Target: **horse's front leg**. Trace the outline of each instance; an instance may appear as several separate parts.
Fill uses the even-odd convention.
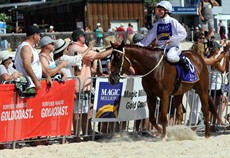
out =
[[[153,100],[152,97],[148,97],[147,95],[147,100],[149,111],[149,120],[155,128],[156,129],[158,133],[162,133],[162,129],[156,122],[155,115],[156,105],[156,101],[157,97],[153,97],[155,98]]]
[[[209,117],[209,110],[208,97],[208,93],[202,93],[202,94],[198,92],[199,94],[202,105],[202,111],[204,116],[205,126],[205,137],[208,138],[209,138],[211,134],[210,132]]]
[[[173,100],[174,106],[176,109],[176,123],[180,125],[182,124],[183,118],[183,107],[182,103],[183,95],[176,95],[178,96],[174,96],[174,102]]]
[[[162,135],[162,139],[165,139],[167,137],[166,134],[167,117],[168,109],[169,99],[169,95],[164,94],[161,98],[160,96],[161,102],[161,120],[163,131]]]

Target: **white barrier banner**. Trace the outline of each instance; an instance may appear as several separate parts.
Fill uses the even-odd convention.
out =
[[[121,79],[119,84],[117,85],[112,85],[109,83],[107,78],[97,78],[96,83],[95,90],[94,107],[93,116],[92,120],[96,122],[97,121],[122,121],[135,120],[147,118],[149,117],[149,112],[146,101],[146,94],[143,89],[141,82],[142,78],[138,77],[129,77],[131,78]]]

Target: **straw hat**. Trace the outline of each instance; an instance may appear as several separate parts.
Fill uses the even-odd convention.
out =
[[[55,49],[53,53],[54,55],[64,50],[69,44],[70,43],[62,39],[58,39],[58,41],[57,39],[55,43],[54,41],[54,45]]]
[[[127,39],[127,43],[130,44],[134,43],[133,42],[133,39],[134,33],[133,33],[129,35]]]
[[[105,43],[104,49],[106,49],[110,47],[111,47],[111,46],[110,42],[115,43],[116,39],[115,40],[115,36],[107,36],[104,40],[104,45]]]

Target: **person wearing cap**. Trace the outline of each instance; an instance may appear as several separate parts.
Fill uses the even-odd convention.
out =
[[[54,26],[50,25],[49,30],[50,33],[54,33],[55,31],[54,30]],[[56,40],[56,36],[55,35],[51,35],[51,38],[54,40]]]
[[[175,19],[169,16],[172,12],[172,4],[168,1],[162,1],[158,3],[157,4],[157,11],[156,13],[159,17],[158,21],[154,24],[154,26],[149,32],[147,36],[141,41],[136,44],[139,45],[148,47],[155,40],[158,46],[156,46],[163,49],[165,48],[165,46],[168,51],[166,54],[167,58],[168,61],[174,63],[180,62],[184,67],[185,69],[189,70],[189,64],[184,55],[180,57],[181,52],[181,48],[180,43],[182,41],[187,37],[187,33],[184,27]]]
[[[57,66],[51,55],[51,53],[55,50],[54,45],[54,44],[56,41],[51,39],[49,36],[45,36],[41,38],[40,42],[41,52],[39,54],[40,61],[44,68],[48,73],[51,77],[53,77],[58,74],[61,74],[62,76],[62,80],[65,80],[66,76],[66,74],[59,70],[62,70],[60,69],[67,66],[67,62],[63,60]]]
[[[27,26],[26,29],[26,39],[19,45],[17,50],[16,52],[14,64],[17,70],[23,74],[23,76],[30,76],[35,85],[38,90],[41,89],[41,84],[39,80],[42,79],[42,75],[46,77],[47,84],[48,84],[52,86],[52,81],[50,76],[49,75],[42,66],[39,60],[39,58],[37,50],[36,51],[35,46],[39,43],[41,36],[41,34],[39,28],[35,26]]]
[[[91,61],[95,60],[96,59],[101,59],[111,55],[113,49],[109,49],[99,53],[93,50],[89,50],[87,54],[83,57],[82,61],[83,65],[79,76],[81,85],[79,90],[79,83],[77,84],[76,91],[77,93],[83,90],[84,92],[85,97],[89,99],[91,88],[90,80],[86,80],[86,79],[91,77],[91,67],[92,69]],[[85,38],[84,33],[82,30],[78,29],[74,31],[73,30],[72,36],[73,43],[69,46],[67,55],[73,56],[76,54],[82,54],[86,51],[88,47],[85,44]],[[82,127],[82,131],[85,136],[86,133],[86,128],[87,116],[89,111],[88,107],[91,106],[87,104],[90,102],[84,102],[83,108],[82,112],[79,104],[79,99],[78,99],[74,101],[76,106],[75,113],[74,121],[75,123],[77,121],[79,112],[80,113],[82,113],[82,122],[83,120]],[[89,123],[89,125],[88,130],[90,134],[92,131],[91,123]],[[90,47],[92,47],[93,42],[91,40],[89,46]],[[74,122],[74,127],[76,125]]]
[[[9,52],[5,51],[2,51],[0,54],[0,82],[1,83],[8,80],[16,80],[18,78],[23,76],[22,73],[19,72],[15,69],[13,67],[12,57],[10,57]]]
[[[124,34],[125,30],[124,25],[122,22],[119,27],[117,29],[118,34],[118,38],[122,40],[124,39]]]
[[[103,44],[103,31],[104,33],[102,26],[101,28],[101,24],[99,23],[97,23],[97,26],[95,30],[96,38],[96,46],[102,46]]]

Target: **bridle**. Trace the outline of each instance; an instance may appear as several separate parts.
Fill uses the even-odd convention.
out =
[[[118,75],[120,78],[122,70],[125,58],[129,63],[131,68],[132,64],[131,60],[127,57],[125,55],[125,48],[123,48],[122,51],[117,49],[113,49],[113,51],[117,52],[121,54],[122,54],[122,58],[120,70],[119,69]],[[166,44],[164,50],[164,52],[161,57],[159,62],[154,66],[156,67],[153,67],[150,71],[145,74],[141,76],[140,77],[142,78],[147,76],[151,73],[159,66],[163,59],[164,55],[166,52],[166,48],[168,44]]]

